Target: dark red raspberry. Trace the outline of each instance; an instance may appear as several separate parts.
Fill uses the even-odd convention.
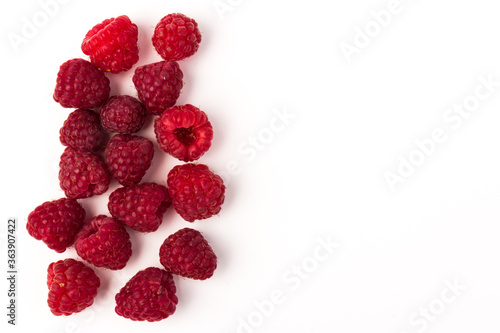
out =
[[[100,119],[104,128],[111,132],[117,132],[123,134],[129,134],[137,132],[141,129],[144,124],[146,117],[146,110],[139,100],[127,95],[112,96],[100,111]]]
[[[163,216],[166,211],[171,205],[172,201],[169,195],[168,190],[165,186],[154,183],[143,183],[141,184],[119,188],[110,194],[109,198],[108,209],[111,215],[119,221],[134,230],[141,232],[152,232],[158,229],[163,220]]]
[[[136,25],[130,21],[129,16],[123,15],[116,18],[107,19],[93,27],[86,35],[82,43],[81,48],[84,54],[89,55],[91,62],[104,71],[109,71],[112,73],[117,73],[128,70],[139,60],[138,37],[138,29]]]
[[[108,268],[112,270],[118,270],[124,268],[127,262],[130,258],[132,254],[132,248],[129,235],[123,225],[117,223],[114,218],[103,215],[99,215],[85,222],[82,228],[76,236],[74,246],[78,255],[83,259],[97,267],[101,267]]]
[[[53,97],[55,101],[65,108],[77,108],[90,109],[102,106],[106,102],[109,97],[110,91],[110,82],[103,72],[91,63],[82,59],[72,59],[62,64],[57,75],[56,85]]]
[[[164,60],[181,60],[192,55],[198,50],[201,37],[197,22],[193,19],[179,13],[172,13],[162,18],[155,28],[152,42],[156,50]]]
[[[52,313],[57,316],[65,315],[66,316],[79,312],[92,305],[96,295],[100,286],[100,279],[91,268],[79,261],[72,259],[67,259],[54,262],[49,265],[47,271],[47,285],[49,290],[47,303]]]
[[[173,206],[177,213],[188,222],[194,222],[195,220],[206,219],[219,213],[225,197],[225,188],[222,178],[209,170],[208,166],[201,164],[195,164],[190,163],[182,165],[177,165],[168,173],[167,184],[169,189],[169,193],[173,200]]]
[[[99,159],[99,157],[89,152],[78,149],[67,147],[61,156],[59,165],[60,169],[59,174],[60,187],[68,198],[76,199],[89,197],[102,194],[107,191],[110,183],[110,175],[104,162]]]
[[[61,198],[57,200],[45,202],[37,207],[28,215],[26,226],[28,233],[37,240],[42,240],[49,248],[54,250],[59,253],[65,252],[66,248],[72,245],[76,235],[83,225],[86,213],[83,207],[74,199]]]
[[[190,104],[180,106],[176,106],[167,110],[155,120],[154,129],[159,147],[166,152],[179,159],[186,162],[197,160],[210,148],[213,135],[213,130],[207,116],[204,112]]]
[[[109,141],[105,150],[105,161],[111,174],[115,177],[120,184],[127,186],[139,183],[151,165],[154,153],[154,146],[151,141],[141,136],[126,134],[116,134]]]
[[[163,61],[137,67],[132,80],[137,91],[139,98],[149,112],[156,115],[162,114],[165,109],[173,106],[180,95],[180,92],[183,86],[183,74],[177,62],[173,61]]]
[[[198,280],[204,280],[210,278],[213,274],[217,266],[217,257],[206,240],[199,231],[189,228],[184,228],[169,236],[162,244],[159,251],[160,259],[160,263],[164,266],[166,270],[172,273],[183,277],[192,278]]]
[[[162,269],[155,267],[150,267],[140,271],[131,278],[119,292],[115,297],[116,305],[115,312],[119,315],[134,321],[146,321],[153,322],[165,319],[175,312],[178,301],[176,294],[176,288],[173,279],[172,274]]]
[[[90,110],[78,109],[70,113],[60,130],[60,142],[65,146],[69,146],[89,151],[95,151],[102,147],[105,137],[105,135],[101,127],[98,114]]]

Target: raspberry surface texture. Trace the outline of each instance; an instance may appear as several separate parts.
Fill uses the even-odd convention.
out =
[[[83,207],[74,199],[61,198],[57,200],[45,202],[37,207],[28,215],[26,227],[29,234],[37,240],[41,240],[51,249],[59,253],[65,252],[66,248],[72,245],[76,235],[82,227],[85,219],[86,213]]]
[[[153,322],[165,319],[175,312],[178,301],[176,294],[176,288],[173,279],[172,274],[162,269],[154,267],[149,267],[139,272],[131,278],[115,297],[116,304],[115,311],[120,316],[136,321],[146,321]]]
[[[77,108],[90,109],[99,107],[103,105],[109,97],[110,91],[110,82],[103,72],[90,62],[83,59],[76,58],[67,61],[61,65],[57,77],[55,90],[53,96],[54,100],[62,106],[66,108]]]
[[[172,203],[170,196],[166,187],[162,185],[154,183],[143,183],[141,184],[119,188],[112,192],[109,197],[108,207],[109,213],[120,222],[132,229],[141,232],[152,232],[158,229],[163,220],[163,216]]]
[[[136,24],[132,23],[128,16],[124,15],[118,17],[107,19],[93,27],[86,35],[82,43],[81,48],[84,54],[89,55],[91,62],[104,71],[108,71],[112,73],[117,73],[128,70],[139,60],[138,37],[138,29]]]
[[[210,147],[213,136],[213,129],[206,114],[198,108],[187,103],[186,105],[178,106],[168,109],[161,115],[155,119],[154,129],[159,147],[166,152],[182,161],[189,162],[199,159]]]
[[[67,147],[61,156],[59,166],[60,167],[59,176],[60,187],[64,192],[67,198],[77,199],[90,197],[94,195],[100,195],[107,191],[110,183],[110,175],[104,162],[97,156],[92,153],[70,147]]]
[[[141,136],[128,134],[116,134],[111,139],[105,149],[105,162],[109,170],[119,183],[125,186],[133,185],[139,183],[151,165],[154,154],[154,146],[151,141]]]
[[[125,267],[132,254],[132,247],[129,235],[124,226],[116,222],[114,218],[103,215],[98,215],[88,220],[76,236],[74,246],[78,255],[87,262],[92,264],[97,267],[101,267],[108,268],[112,270],[118,270]]]
[[[167,15],[161,19],[159,23],[156,25],[152,39],[152,44],[163,59],[168,60],[181,60],[194,54],[198,50],[201,39],[201,34],[199,30],[197,22],[193,19],[186,16],[180,13],[173,13]]]
[[[185,228],[178,231],[166,238],[160,248],[159,254],[160,256],[160,262],[165,268],[165,269],[173,274],[198,280],[204,280],[210,278],[213,274],[217,266],[217,257],[207,241],[199,231],[189,228]]]
[[[146,108],[152,114],[157,115],[162,114],[164,110],[173,106],[176,102],[180,95],[181,90],[183,86],[183,74],[177,62],[173,61],[163,61],[141,66],[136,68],[132,80],[135,87],[138,93],[139,98]]]
[[[92,305],[96,295],[100,286],[100,279],[91,268],[79,261],[72,259],[64,259],[50,264],[47,270],[47,285],[49,290],[47,302],[52,313],[57,316],[65,315],[66,316],[79,312]]]
[[[111,132],[117,132],[123,134],[129,134],[137,132],[141,129],[144,124],[146,117],[146,110],[140,101],[130,96],[124,95],[118,95],[110,98],[100,111],[100,118],[103,128]]]
[[[173,200],[173,206],[176,212],[188,222],[192,222],[196,220],[206,219],[219,213],[225,197],[225,186],[221,177],[212,172],[205,164],[199,164],[188,163],[176,166],[168,173],[167,180],[167,185],[169,193]]]
[[[102,147],[105,139],[105,134],[103,131],[100,123],[98,114],[90,110],[78,109],[69,114],[60,130],[60,141],[62,145],[89,151],[95,151]]]

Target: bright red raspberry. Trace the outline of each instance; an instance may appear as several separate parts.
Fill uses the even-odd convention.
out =
[[[162,269],[155,267],[150,267],[136,273],[115,296],[116,305],[115,312],[119,315],[134,321],[146,321],[151,322],[160,321],[167,318],[175,312],[178,301],[176,294],[176,288],[173,279],[172,274]]]
[[[99,159],[99,157],[89,152],[78,149],[67,147],[61,156],[59,165],[60,169],[59,174],[60,187],[68,198],[73,199],[85,198],[102,194],[107,191],[110,183],[110,175],[104,162]]]
[[[100,286],[100,279],[91,268],[79,261],[72,259],[67,259],[54,262],[49,265],[47,271],[47,285],[49,290],[47,302],[52,313],[57,316],[65,315],[66,316],[79,312],[92,305],[96,295]]]
[[[41,240],[51,249],[59,253],[65,252],[66,248],[72,245],[76,235],[83,225],[86,213],[83,207],[74,199],[61,198],[57,200],[45,202],[37,207],[28,215],[26,227],[29,234],[37,240]]]
[[[141,129],[144,124],[146,117],[146,110],[140,101],[133,97],[125,95],[118,95],[110,98],[100,111],[100,119],[103,127],[110,132],[117,132],[123,134],[129,134],[137,132]]]
[[[56,87],[53,96],[54,100],[62,106],[66,108],[77,108],[90,109],[99,107],[103,105],[109,97],[110,91],[110,82],[103,72],[91,63],[82,59],[72,59],[62,64],[57,75]]]
[[[210,278],[213,274],[217,266],[217,257],[206,240],[199,231],[189,228],[184,228],[169,236],[165,240],[161,246],[159,251],[160,259],[160,263],[164,266],[166,270],[172,273],[183,277],[192,278],[198,280],[204,280]]]
[[[89,55],[91,62],[104,71],[109,71],[112,73],[117,73],[128,70],[139,60],[138,37],[138,29],[136,25],[130,21],[129,16],[123,15],[116,18],[107,19],[93,27],[86,35],[82,43],[81,48],[84,54]]]
[[[183,74],[177,62],[173,61],[163,61],[141,66],[136,68],[132,80],[137,91],[139,98],[149,112],[156,115],[162,114],[164,110],[173,106],[180,95],[181,90],[183,86]]]
[[[195,164],[189,163],[182,165],[177,165],[168,173],[167,184],[169,189],[169,193],[173,200],[173,206],[177,213],[187,221],[192,223],[196,220],[206,219],[219,213],[225,197],[225,188],[222,178],[209,170],[208,166],[201,164]]]
[[[103,131],[100,123],[98,114],[90,110],[78,109],[70,113],[60,130],[60,142],[65,146],[71,146],[71,147],[89,151],[95,151],[102,147],[105,138],[105,134]]]
[[[130,258],[132,254],[132,248],[129,235],[124,226],[116,222],[114,218],[103,215],[98,215],[85,222],[82,228],[76,236],[74,246],[78,255],[83,259],[97,267],[101,267],[108,268],[112,270],[118,270],[124,268],[127,262]]]
[[[152,40],[153,45],[162,58],[166,60],[181,60],[192,55],[198,50],[201,39],[201,34],[198,28],[197,22],[193,19],[179,13],[172,13],[174,14],[169,14],[162,18],[155,28]]]
[[[110,214],[120,222],[132,229],[141,232],[152,232],[158,229],[163,220],[163,216],[167,209],[171,206],[172,202],[168,190],[165,186],[154,183],[143,183],[141,184],[119,188],[112,192],[109,197],[108,208]]]
[[[149,140],[140,136],[128,134],[115,134],[108,143],[105,149],[105,161],[111,174],[115,177],[120,184],[127,186],[139,183],[151,165],[154,153],[154,144]]]
[[[213,136],[213,129],[205,112],[190,104],[180,106],[176,106],[167,110],[155,120],[154,129],[159,146],[163,150],[173,156],[183,161],[188,162],[196,160],[202,156],[210,147]]]

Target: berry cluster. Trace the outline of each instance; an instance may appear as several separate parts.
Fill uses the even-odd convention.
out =
[[[183,74],[177,61],[191,56],[198,50],[201,36],[197,23],[183,14],[175,13],[164,16],[156,27],[151,40],[162,61],[136,67],[131,81],[137,90],[137,97],[122,95],[110,96],[110,83],[114,74],[132,69],[139,60],[138,27],[125,15],[108,19],[94,26],[84,37],[81,48],[90,60],[77,58],[66,61],[60,66],[53,95],[55,101],[65,108],[73,108],[60,130],[60,142],[65,148],[59,163],[59,184],[66,197],[42,203],[28,215],[26,227],[30,236],[42,241],[51,249],[61,254],[72,245],[82,261],[70,258],[51,263],[47,269],[48,305],[54,316],[71,315],[91,306],[101,284],[97,273],[99,269],[119,270],[124,268],[132,255],[131,232],[149,233],[158,230],[165,213],[171,206],[187,222],[209,218],[219,213],[225,197],[225,187],[221,178],[203,164],[194,163],[210,148],[214,131],[206,113],[191,104],[175,105],[183,86]],[[135,274],[117,294],[115,312],[122,317],[140,321],[159,321],[173,314],[178,303],[174,275],[200,280],[211,278],[217,266],[217,256],[199,231],[191,228],[182,228],[165,239],[158,252],[160,267],[148,267]],[[185,163],[176,166],[168,172],[165,184],[141,181],[150,168],[155,150],[155,144],[163,151]],[[87,216],[80,200],[108,192],[112,178],[122,185],[110,193],[108,204],[109,215]],[[154,131],[157,143],[135,133],[140,131],[148,117],[154,117]]]

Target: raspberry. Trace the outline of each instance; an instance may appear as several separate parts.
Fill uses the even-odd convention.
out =
[[[103,215],[99,215],[86,222],[75,238],[75,248],[77,253],[81,258],[97,267],[104,267],[113,270],[123,269],[132,254],[132,249],[129,235],[123,225],[117,223],[114,218]]]
[[[28,215],[26,227],[29,234],[37,240],[41,240],[51,249],[59,253],[65,252],[66,248],[72,245],[76,235],[83,225],[86,213],[83,207],[74,199],[61,198],[57,200],[45,202],[37,207]]]
[[[126,134],[116,134],[110,140],[105,150],[105,161],[111,173],[121,185],[127,186],[139,183],[142,178],[151,165],[154,153],[154,146],[151,141],[141,136]]]
[[[225,188],[222,178],[209,170],[208,166],[201,164],[195,164],[190,163],[182,165],[177,165],[168,173],[167,182],[169,193],[173,200],[173,206],[176,212],[188,222],[195,222],[193,220],[206,219],[220,212],[225,196]]]
[[[111,132],[117,132],[123,134],[129,134],[137,132],[141,129],[144,124],[146,117],[146,109],[140,102],[140,101],[130,96],[124,95],[112,96],[101,110],[100,113],[100,119],[104,128]]]
[[[82,43],[81,48],[84,54],[89,55],[91,62],[104,71],[109,71],[112,73],[117,73],[128,70],[139,60],[138,37],[138,28],[125,14],[116,18],[107,19],[93,27],[86,35]]]
[[[110,82],[103,72],[91,63],[82,59],[72,59],[62,64],[57,75],[56,85],[53,97],[55,101],[65,108],[78,108],[89,109],[103,106],[109,97],[110,91]]]
[[[57,316],[65,315],[65,316],[80,312],[86,308],[92,305],[100,284],[100,280],[93,270],[82,262],[72,259],[67,259],[54,262],[49,265],[47,271],[47,285],[49,290],[47,302],[52,313]]]
[[[166,60],[175,60],[177,61],[188,57],[192,55],[198,50],[201,39],[201,35],[195,20],[179,13],[173,13],[162,18],[155,28],[152,40],[153,45],[162,58]]]
[[[59,174],[60,187],[64,192],[67,197],[72,199],[85,198],[101,194],[107,191],[110,181],[110,176],[105,164],[100,160],[98,156],[88,152],[70,147],[67,147],[61,156],[59,165],[60,169]]]
[[[213,135],[213,131],[212,126],[204,112],[190,104],[180,106],[176,106],[170,109],[165,110],[163,114],[156,118],[154,125],[154,129],[159,146],[162,150],[179,159],[186,162],[197,160],[210,148]]]
[[[109,198],[108,209],[111,215],[119,221],[134,230],[141,232],[152,232],[157,230],[162,222],[164,213],[170,207],[172,202],[166,187],[155,183],[143,183],[141,184],[119,188],[110,194]]]
[[[99,117],[96,113],[90,110],[78,109],[70,113],[60,130],[60,142],[65,146],[69,146],[89,151],[97,151],[103,144],[105,136],[100,124]]]
[[[173,61],[162,61],[142,66],[136,68],[132,80],[137,91],[139,98],[149,112],[156,115],[162,114],[165,109],[173,106],[180,94],[183,84],[182,80],[183,74],[177,62]]]
[[[217,258],[207,241],[199,231],[189,228],[184,228],[169,236],[162,244],[159,251],[160,259],[160,263],[164,266],[166,270],[172,273],[183,277],[192,278],[198,280],[204,280],[210,278],[213,274],[217,266]]]
[[[150,267],[140,271],[131,278],[119,292],[115,297],[116,304],[115,311],[120,316],[136,321],[146,321],[153,322],[162,320],[170,316],[175,312],[178,301],[176,294],[176,288],[173,279],[172,274],[162,269],[154,267]]]

